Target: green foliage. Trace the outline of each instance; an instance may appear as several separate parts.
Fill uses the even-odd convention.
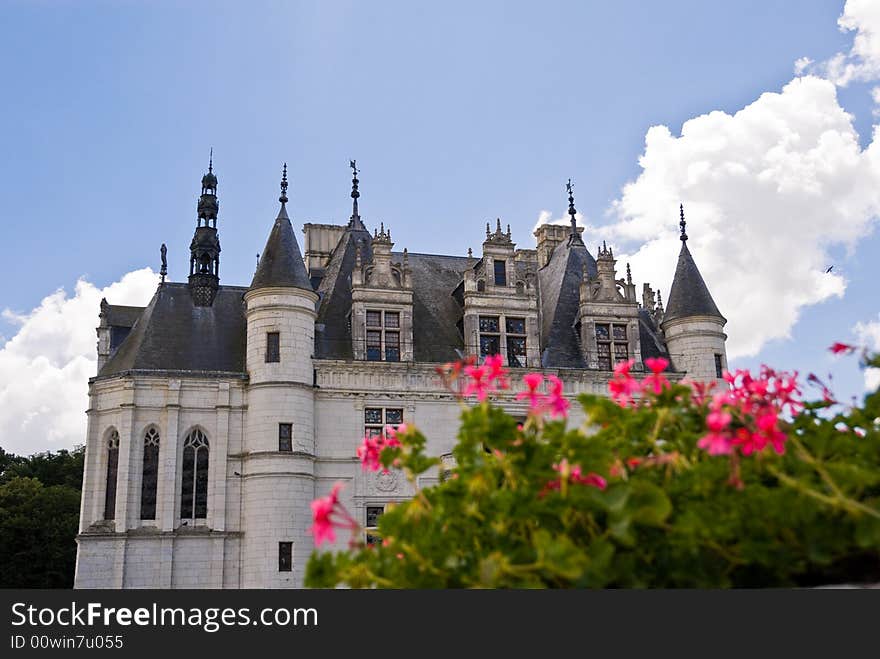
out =
[[[71,452],[64,450],[54,453],[43,453],[26,458],[6,453],[0,448],[0,588],[70,588],[73,584],[76,550],[75,538],[78,524],[84,449],[78,448]]]
[[[584,428],[569,429],[564,422],[532,415],[521,430],[513,418],[487,402],[463,409],[454,466],[436,486],[420,489],[412,500],[389,507],[379,520],[380,545],[336,553],[315,552],[307,568],[306,584],[313,587],[461,588],[622,587],[783,587],[880,580],[880,392],[867,396],[862,406],[844,410],[826,403],[812,403],[783,427],[788,438],[783,456],[768,448],[756,455],[710,455],[696,444],[706,433],[707,403],[694,403],[690,387],[675,384],[653,399],[650,406],[621,407],[606,397],[583,395],[579,399],[588,420]],[[399,435],[402,446],[382,451],[382,464],[400,466],[412,483],[437,461],[425,455],[426,439],[416,428]],[[567,465],[579,465],[582,474],[597,473],[609,480],[604,490],[565,476]]]

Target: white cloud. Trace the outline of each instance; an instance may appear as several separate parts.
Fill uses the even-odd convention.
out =
[[[5,319],[20,326],[17,333],[0,348],[0,445],[8,452],[25,455],[83,444],[85,438],[88,379],[96,373],[96,332],[100,301],[103,296],[112,304],[143,306],[150,300],[158,282],[158,275],[148,268],[127,273],[121,280],[101,290],[82,278],[76,282],[73,298],[61,289],[43,299],[38,307],[27,313],[17,314],[7,309],[2,312]]]
[[[852,47],[848,53],[838,53],[829,59],[810,68],[813,72],[824,76],[839,86],[845,86],[854,81],[868,81],[880,79],[880,3],[875,0],[847,0],[842,14],[837,21],[842,32],[855,32]],[[796,62],[796,71],[798,65],[804,58]]]
[[[814,62],[811,58],[804,56],[795,61],[794,68],[795,75],[801,75],[805,73],[810,67]]]
[[[876,321],[868,322],[859,322],[854,326],[853,330],[857,337],[859,342],[870,350],[875,351],[880,351],[880,318]],[[866,390],[873,391],[877,390],[880,385],[880,369],[876,368],[867,368],[864,375],[865,379],[865,386]]]
[[[686,121],[677,137],[665,126],[654,126],[647,131],[645,151],[640,159],[641,175],[627,184],[609,212],[618,221],[603,231],[623,260],[630,249],[634,277],[660,288],[667,298],[678,252],[678,203],[683,201],[688,221],[689,246],[721,312],[727,316],[728,350],[731,357],[754,355],[770,340],[787,337],[803,308],[843,294],[847,282],[840,272],[824,273],[830,262],[829,248],[840,244],[852,249],[857,240],[868,233],[880,207],[880,145],[876,139],[862,151],[851,117],[838,103],[835,86],[827,80],[808,76],[794,79],[779,93],[766,93],[733,115],[716,110]]]

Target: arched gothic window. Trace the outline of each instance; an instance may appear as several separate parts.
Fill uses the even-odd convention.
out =
[[[111,520],[115,519],[115,504],[117,484],[117,475],[119,448],[119,434],[115,429],[108,435],[107,446],[108,451],[106,479],[104,520]]]
[[[156,505],[160,439],[159,434],[155,428],[151,428],[145,433],[144,440],[141,499],[141,520],[154,520],[156,516]]]
[[[184,443],[183,458],[181,505],[181,518],[192,520],[206,518],[207,514],[208,469],[209,445],[206,435],[200,429],[196,428],[189,433]]]

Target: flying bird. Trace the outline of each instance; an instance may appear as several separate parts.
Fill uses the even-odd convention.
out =
[[[825,274],[827,274],[831,272],[834,266],[832,265],[826,269]]]

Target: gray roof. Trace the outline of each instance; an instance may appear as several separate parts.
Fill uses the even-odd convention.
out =
[[[724,320],[715,303],[688,249],[686,241],[682,241],[682,245],[664,316],[664,322],[675,319],[694,316],[714,316]]]
[[[135,370],[231,372],[241,374],[245,372],[245,353],[246,323],[243,296],[247,289],[243,287],[221,286],[211,307],[194,306],[188,285],[184,283],[161,283],[155,294],[134,325],[130,333],[100,371],[99,377]]]
[[[541,342],[544,348],[541,358],[542,366],[549,368],[558,367],[586,368],[574,323],[578,314],[580,290],[584,267],[591,276],[597,276],[596,262],[580,239],[570,239],[555,248],[548,263],[538,272],[543,320]]]
[[[311,291],[312,288],[293,229],[284,204],[282,205],[263,251],[260,256],[259,263],[251,285],[252,289],[267,287],[296,287]]]
[[[457,359],[456,349],[463,350],[463,340],[458,328],[459,321],[462,317],[462,309],[453,296],[453,292],[462,280],[468,261],[467,257],[446,256],[408,253],[413,287],[413,326],[414,360],[424,362],[444,362]],[[368,262],[372,258],[370,234],[365,230],[349,227],[343,234],[328,263],[318,288],[320,300],[315,337],[315,354],[317,358],[334,359],[353,359],[350,319],[351,301],[351,277],[356,261],[356,250],[360,249],[363,262]],[[402,252],[392,252],[392,258],[399,262],[403,257]]]
[[[639,327],[641,355],[643,360],[650,358],[656,358],[660,357],[669,359],[669,354],[651,315],[645,308],[639,308]],[[671,365],[666,370],[672,370]]]
[[[105,321],[108,326],[129,328],[133,327],[145,308],[141,307],[118,305],[107,305],[107,311],[105,315]]]

